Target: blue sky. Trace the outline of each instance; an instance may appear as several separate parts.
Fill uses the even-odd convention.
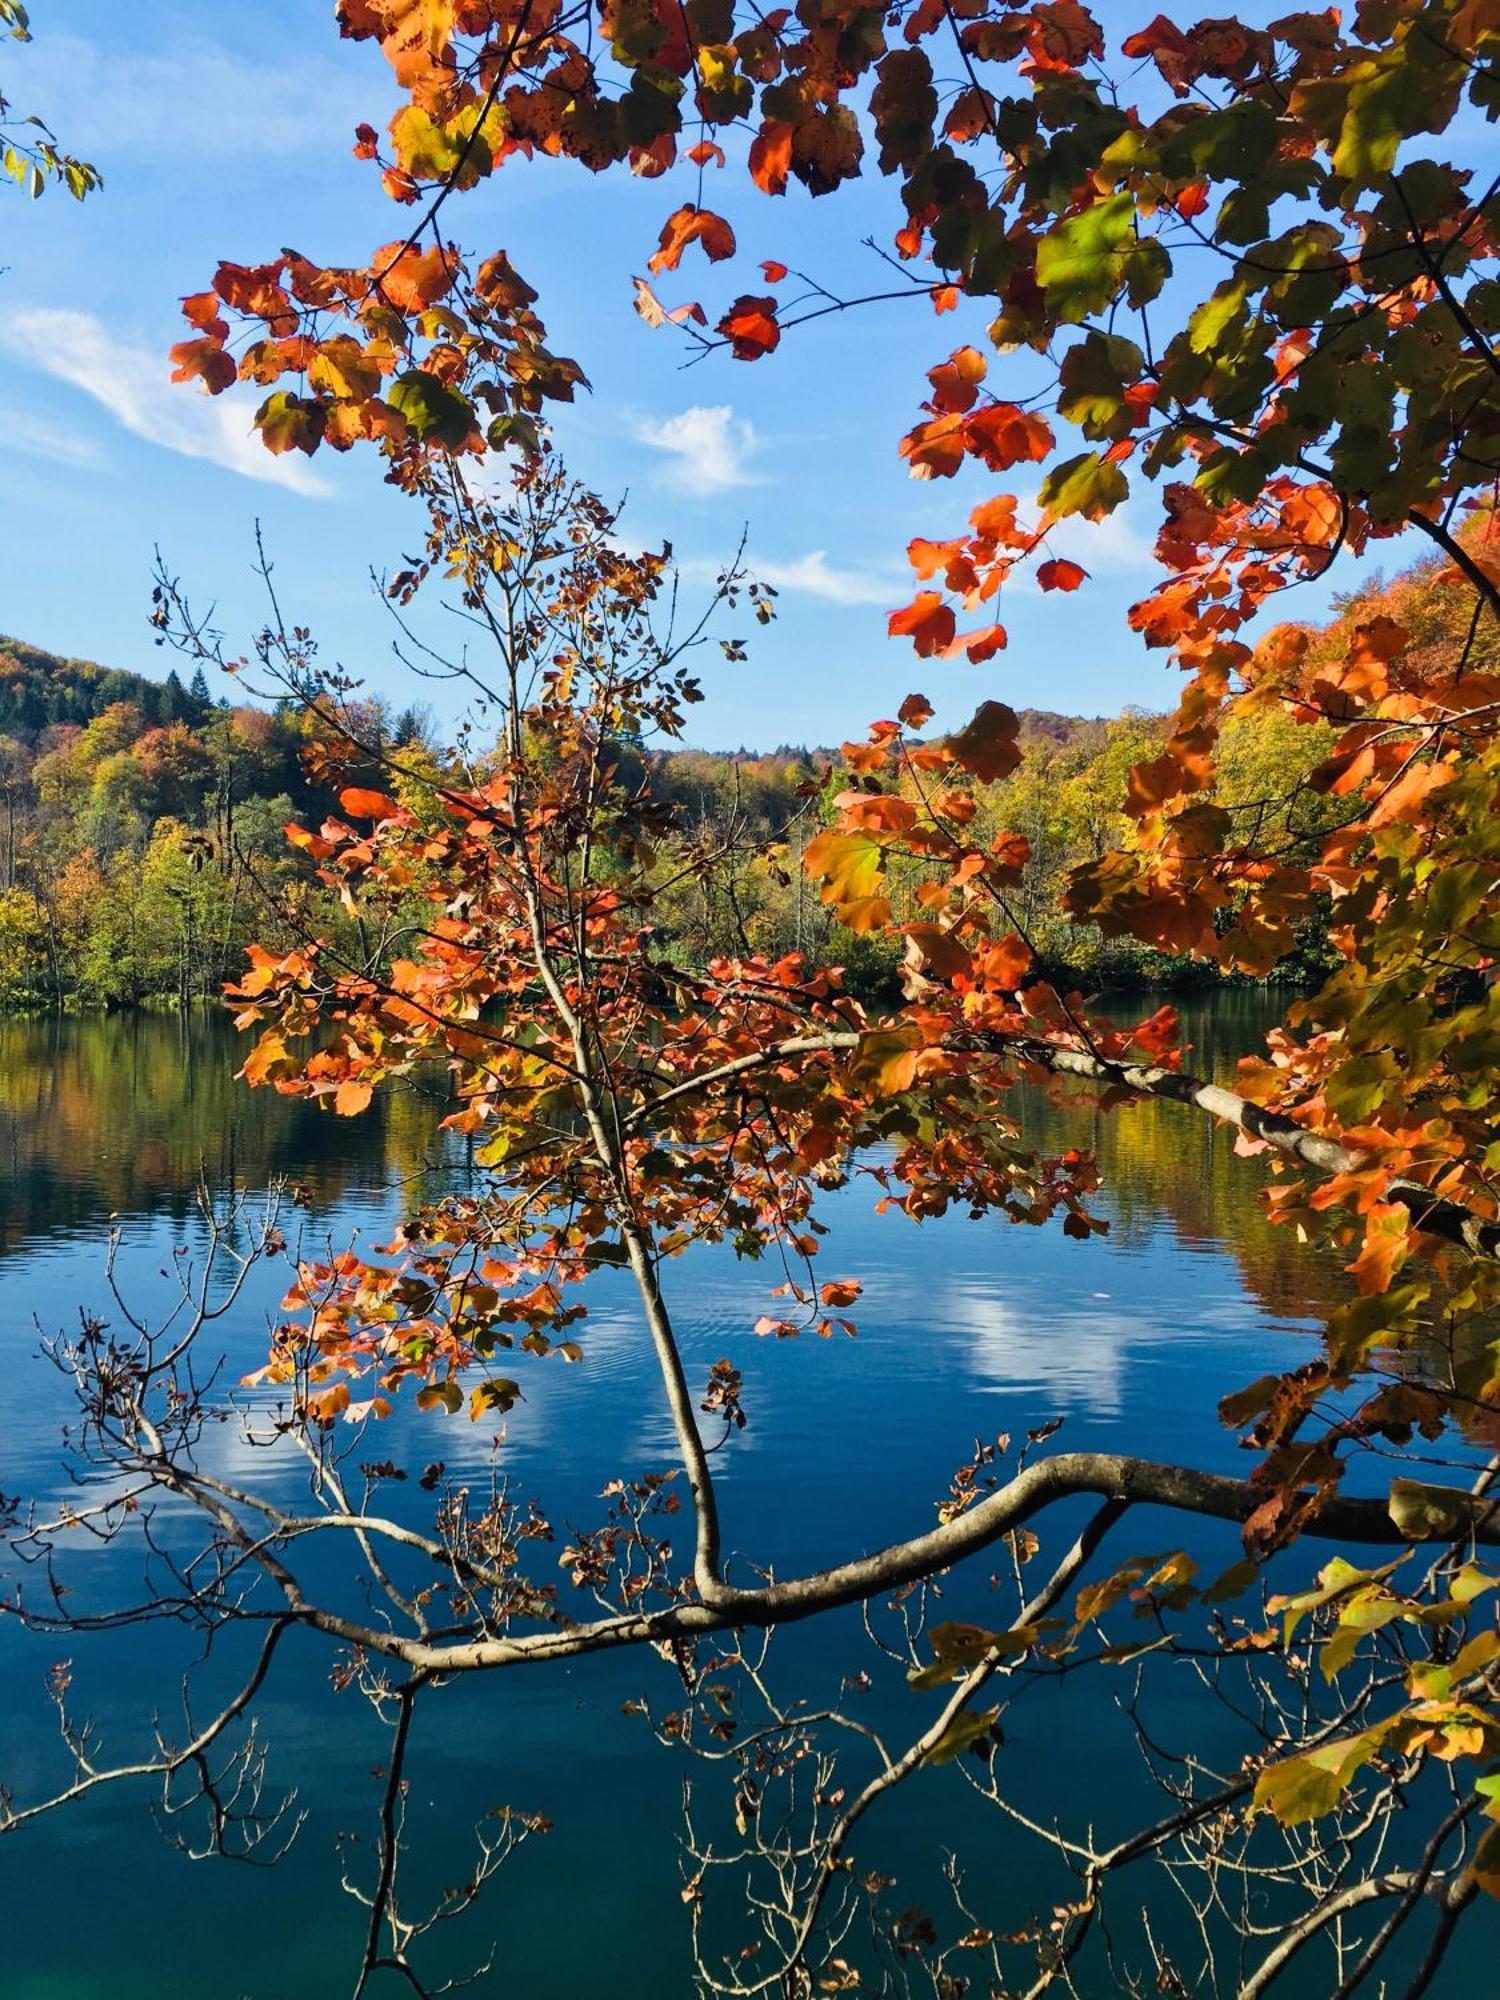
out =
[[[57,651],[160,674],[167,667],[146,626],[153,545],[240,644],[262,615],[250,563],[259,519],[289,615],[314,627],[326,652],[395,700],[434,698],[391,659],[392,628],[368,577],[420,542],[421,522],[364,454],[271,460],[248,434],[253,390],[214,400],[168,382],[167,348],[181,333],[177,299],[207,284],[220,257],[257,262],[287,244],[325,262],[363,262],[400,220],[350,146],[357,121],[384,123],[396,101],[376,50],[339,43],[329,0],[258,0],[254,7],[162,0],[146,9],[109,0],[34,0],[32,45],[0,44],[0,87],[106,173],[106,188],[80,208],[57,192],[0,208],[0,429],[7,465],[0,628]],[[885,614],[912,595],[903,549],[910,536],[953,533],[996,481],[979,472],[927,486],[907,479],[896,442],[917,414],[925,369],[982,326],[905,301],[832,317],[786,338],[780,353],[751,366],[719,354],[686,369],[681,342],[638,321],[630,297],[666,213],[694,192],[689,167],[654,183],[588,175],[570,163],[516,161],[461,204],[460,240],[477,253],[503,247],[540,292],[554,350],[579,359],[594,389],[555,423],[566,460],[610,498],[629,493],[625,531],[644,542],[670,538],[691,580],[711,575],[747,530],[750,563],[782,592],[777,624],[753,635],[748,666],[703,654],[706,703],[691,716],[690,740],[714,747],[839,741],[921,687],[948,725],[986,697],[1086,714],[1170,703],[1175,673],[1123,625],[1150,576],[1151,499],[1095,529],[1072,523],[1057,547],[1089,567],[1093,581],[1071,599],[1015,589],[1001,608],[1011,648],[983,667],[922,660],[885,635]],[[891,275],[860,239],[888,241],[897,220],[893,188],[879,180],[814,204],[799,187],[775,203],[711,175],[704,195],[739,231],[740,264],[709,268],[694,249],[661,295],[718,305],[757,279],[753,260],[773,256],[848,295],[883,289]],[[996,359],[991,386],[1022,388],[1025,363]]]

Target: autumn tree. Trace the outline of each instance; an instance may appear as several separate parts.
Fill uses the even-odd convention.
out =
[[[94,1534],[129,1535],[165,1495],[201,1526],[186,1597],[196,1621],[255,1641],[239,1693],[139,1765],[105,1766],[80,1738],[75,1781],[10,1823],[130,1774],[204,1794],[214,1848],[260,1830],[254,1746],[220,1766],[289,1632],[322,1633],[393,1728],[358,1992],[384,1970],[421,1982],[398,1834],[413,1711],[451,1682],[628,1646],[666,1654],[678,1692],[649,1722],[734,1778],[734,1879],[695,1832],[686,1906],[705,1992],[1044,1990],[1261,1991],[1322,1953],[1319,1991],[1429,1990],[1460,1921],[1500,1887],[1493,1545],[1496,1039],[1497,576],[1490,513],[1499,404],[1493,189],[1451,156],[1499,102],[1500,11],[1488,0],[1383,0],[1272,23],[1151,21],[1118,40],[1077,0],[743,11],[727,0],[588,6],[526,0],[343,0],[343,34],[381,44],[405,99],[386,131],[356,135],[408,226],[361,267],[226,263],[187,305],[180,377],[262,384],[261,433],[271,451],[374,448],[429,518],[424,555],[392,581],[398,602],[446,576],[493,649],[457,665],[504,723],[499,744],[414,771],[293,629],[272,620],[244,670],[278,678],[324,717],[326,770],[351,769],[337,814],[292,834],[359,927],[257,952],[234,990],[251,1080],[355,1116],[391,1081],[443,1063],[485,1182],[408,1217],[389,1253],[295,1258],[285,1313],[243,1421],[311,1463],[306,1514],[225,1482],[203,1452],[211,1290],[122,1340],[92,1323],[59,1350],[82,1399],[82,1446],[118,1477],[86,1513]],[[918,589],[892,634],[996,674],[1005,584],[1023,566],[1045,593],[1087,587],[1087,568],[1050,550],[1055,524],[1160,496],[1159,568],[1129,624],[1184,668],[1183,700],[1158,745],[1123,776],[1127,833],[1071,869],[1067,910],[1164,951],[1264,974],[1289,958],[1308,913],[1327,908],[1337,963],[1230,1090],[1184,1073],[1170,1009],[1121,1025],[1039,977],[1015,900],[1030,848],[1016,828],[976,830],[975,789],[1019,768],[1018,718],[994,695],[945,739],[920,694],[845,750],[851,779],[801,858],[822,899],[856,935],[889,939],[906,961],[905,1004],[876,1015],[799,957],[732,951],[695,973],[659,948],[664,804],[621,776],[617,747],[681,729],[703,628],[672,628],[665,558],[623,551],[613,517],[558,469],[540,419],[584,377],[547,346],[536,293],[497,247],[469,258],[447,231],[485,180],[558,160],[680,178],[636,305],[653,325],[743,362],[792,367],[818,336],[799,328],[859,306],[774,263],[722,307],[657,295],[683,269],[735,259],[735,232],[705,196],[716,177],[823,196],[868,173],[895,184],[890,291],[963,329],[899,449],[917,477],[1034,467],[1036,508],[996,489],[947,540],[911,544]],[[693,1244],[730,1242],[781,1278],[756,1333],[840,1336],[856,1323],[859,1276],[828,1265],[819,1192],[860,1171],[910,1220],[958,1207],[1094,1236],[1092,1159],[1038,1156],[1019,1125],[1020,1081],[1052,1078],[1226,1122],[1276,1170],[1271,1213],[1324,1243],[1349,1280],[1316,1359],[1226,1391],[1222,1414],[1255,1454],[1246,1478],[1088,1451],[979,1449],[929,1522],[878,1550],[851,1520],[844,1559],[800,1577],[765,1573],[751,1523],[723,1508],[711,1453],[752,1421],[732,1354],[691,1384],[673,1323],[671,1261]],[[877,1847],[881,1803],[919,1773],[954,1763],[999,1813],[1014,1811],[994,1734],[1000,1691],[1017,1679],[1119,1670],[1206,1673],[1243,1720],[1250,1742],[1230,1770],[1190,1757],[1157,1819],[1118,1834],[1027,1823],[1067,1885],[1044,1921],[954,1877],[948,1913],[893,1912],[851,1861]],[[451,1491],[422,1522],[365,1441],[400,1398],[493,1425],[524,1391],[518,1368],[588,1362],[587,1279],[602,1267],[628,1272],[676,1441],[672,1467],[627,1467],[555,1576],[545,1512]],[[839,1777],[843,1704],[816,1719],[768,1690],[757,1635],[857,1603],[892,1619],[920,1712],[902,1749],[857,1735],[868,1775]],[[1402,534],[1434,548],[1440,613],[1408,626],[1399,597],[1318,645],[1305,624],[1269,624],[1280,593]],[[1245,1560],[1209,1580],[1183,1550],[1120,1562],[1100,1550],[1140,1508],[1239,1523]],[[1246,716],[1329,731],[1327,755],[1280,798],[1228,754]],[[1001,1546],[1018,1555],[1016,1604],[1004,1620],[930,1623],[932,1581]],[[1138,1929],[1132,1871],[1155,1858],[1202,1886],[1188,1947]],[[307,1584],[302,1547],[341,1536],[382,1597],[376,1617]],[[434,1920],[465,1904],[535,1820],[510,1818]],[[76,1511],[17,1523],[16,1553],[54,1564]],[[252,1238],[212,1238],[234,1274],[286,1247],[274,1214]],[[215,650],[178,591],[163,589],[158,619],[193,655]],[[509,498],[472,476],[496,453],[519,461]],[[16,1606],[46,1631],[76,1623],[44,1593]],[[747,585],[731,565],[716,608],[742,611]],[[1090,1501],[1071,1546],[1049,1510]],[[703,844],[688,862],[707,881],[728,857]]]

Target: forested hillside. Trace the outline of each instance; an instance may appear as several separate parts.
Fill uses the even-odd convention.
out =
[[[14,639],[0,639],[0,1004],[129,1004],[158,994],[186,998],[215,991],[240,958],[265,889],[290,878],[294,859],[283,834],[286,821],[316,805],[300,756],[306,739],[303,719],[289,706],[273,710],[215,700],[200,672],[187,687],[174,672],[162,681],[53,655]]]
[[[129,1005],[151,998],[212,996],[239,967],[248,938],[280,935],[273,906],[288,897],[334,932],[345,919],[283,830],[294,819],[316,824],[335,807],[337,784],[315,780],[304,761],[312,727],[291,703],[272,708],[217,700],[200,671],[187,686],[174,672],[163,681],[56,656],[14,639],[0,639],[0,1006]],[[693,963],[749,949],[844,964],[861,990],[894,989],[899,969],[893,945],[843,929],[804,878],[799,859],[851,779],[847,747],[782,746],[766,753],[620,745],[621,780],[648,784],[673,810],[667,867],[682,877],[669,905],[676,949]],[[1013,914],[1047,968],[1083,983],[1181,981],[1185,964],[1066,917],[1061,891],[1070,869],[1128,839],[1123,806],[1131,768],[1158,754],[1162,718],[1129,708],[1114,719],[1082,719],[1034,709],[1020,714],[1021,766],[999,782],[978,788],[978,831],[1025,843]],[[1328,724],[1274,703],[1227,727],[1217,796],[1234,814],[1280,816],[1291,839],[1333,822],[1338,803],[1308,783],[1334,741]],[[1335,649],[1350,619],[1397,607],[1408,623],[1443,625],[1444,609],[1426,568],[1370,590],[1313,639]],[[413,766],[428,770],[439,746],[427,712],[365,700],[355,717],[363,741],[402,746]],[[1324,951],[1321,923],[1308,926],[1291,972],[1315,970]],[[678,869],[669,854],[713,853],[716,866]],[[768,832],[785,843],[777,860],[760,853]]]

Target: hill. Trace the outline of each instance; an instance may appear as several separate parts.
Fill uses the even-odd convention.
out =
[[[67,658],[0,633],[0,733],[31,744],[51,725],[88,723],[118,702],[133,704],[147,727],[201,722],[214,704],[201,671],[187,688],[174,669],[161,682],[124,669],[108,668],[90,661]]]

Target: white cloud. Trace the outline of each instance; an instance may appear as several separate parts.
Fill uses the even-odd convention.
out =
[[[0,407],[0,434],[6,450],[77,466],[97,464],[102,455],[94,441],[12,408]]]
[[[667,419],[641,421],[634,430],[638,441],[669,456],[670,463],[663,469],[663,479],[681,490],[697,494],[711,493],[756,483],[744,463],[757,447],[753,426],[735,418],[731,406],[693,406]]]
[[[1053,1300],[1043,1314],[1024,1295],[1014,1303],[975,1281],[959,1279],[940,1291],[930,1305],[930,1314],[962,1330],[966,1359],[991,1389],[1034,1394],[1039,1415],[1079,1408],[1098,1418],[1118,1414],[1123,1405],[1124,1381],[1135,1349],[1160,1343],[1161,1333],[1152,1323],[1094,1308],[1071,1309]]]
[[[1154,525],[1150,504],[1137,493],[1122,507],[1095,523],[1073,515],[1054,524],[1035,562],[1051,557],[1065,558],[1081,564],[1092,575],[1125,574],[1148,581],[1154,573]],[[1029,594],[1036,592],[1033,563],[1016,568],[1005,588]],[[1023,518],[1039,513],[1036,489],[1017,493]]]
[[[173,385],[165,353],[117,340],[97,317],[80,311],[37,308],[15,312],[0,330],[0,342],[32,366],[84,391],[105,407],[124,428],[154,444],[189,457],[202,458],[245,477],[280,486],[307,497],[327,497],[333,490],[298,457],[270,455],[252,429],[255,395],[233,388],[212,399],[194,385]]]
[[[815,550],[785,563],[751,558],[748,565],[755,576],[782,591],[810,595],[838,605],[892,608],[902,600],[903,588],[908,596],[911,586],[874,573],[831,566],[824,550]]]
[[[347,63],[299,52],[296,60],[273,63],[243,57],[209,41],[189,39],[159,52],[110,46],[51,28],[26,53],[27,97],[62,135],[71,149],[97,162],[108,178],[112,162],[136,152],[148,152],[153,162],[169,155],[189,156],[196,162],[242,157],[261,161],[314,150],[339,150],[344,133],[368,114],[368,81]]]

